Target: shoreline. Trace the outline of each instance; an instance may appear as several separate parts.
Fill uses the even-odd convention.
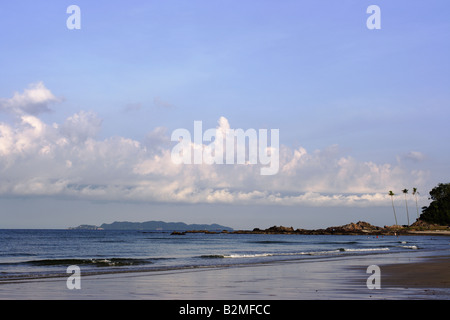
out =
[[[129,273],[125,274],[89,275],[81,276],[81,290],[69,290],[66,286],[67,278],[42,279],[30,281],[0,284],[0,300],[118,300],[277,300],[394,300],[413,299],[426,300],[431,299],[450,300],[450,255],[442,256],[443,252],[433,253],[410,253],[380,254],[367,256],[339,257],[331,259],[291,260],[254,264],[195,269]],[[381,290],[368,289],[366,281],[370,275],[366,271],[369,265],[380,265],[381,273]]]
[[[415,231],[409,231],[408,233],[411,235],[435,235],[450,236],[450,231],[446,230],[435,230],[421,231],[417,231],[413,230]]]

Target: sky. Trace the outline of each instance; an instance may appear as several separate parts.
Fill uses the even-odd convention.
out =
[[[82,224],[98,225],[115,221],[182,221],[188,223],[219,223],[236,229],[263,228],[280,225],[302,228],[320,228],[361,221],[381,226],[395,224],[389,190],[395,192],[394,203],[399,223],[407,224],[406,202],[402,189],[410,190],[406,198],[411,224],[417,217],[417,209],[429,204],[428,193],[436,184],[449,182],[450,57],[450,3],[446,0],[415,1],[309,0],[232,0],[148,1],[19,0],[0,3],[0,228],[65,228]],[[173,162],[172,152],[177,142],[170,135],[181,127],[194,135],[194,121],[201,121],[204,129],[279,130],[279,144],[269,149],[280,156],[276,174],[260,175],[261,164],[190,164]],[[191,146],[204,148],[209,142],[202,140]],[[368,21],[378,21],[380,28],[369,28]],[[378,6],[378,13],[366,10],[372,5]],[[67,9],[72,5],[79,6],[79,13]],[[419,192],[417,199],[411,194],[414,186]]]

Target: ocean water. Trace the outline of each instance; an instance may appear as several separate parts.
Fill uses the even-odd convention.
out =
[[[67,268],[73,265],[79,266],[84,275],[109,274],[114,273],[189,269],[233,266],[237,264],[256,264],[295,259],[322,259],[341,257],[364,256],[405,252],[448,252],[450,245],[449,237],[440,236],[393,236],[293,235],[242,234],[222,233],[216,234],[188,233],[184,235],[173,235],[169,232],[153,231],[68,230],[2,229],[0,233],[0,284],[20,280],[54,277],[68,277]]]

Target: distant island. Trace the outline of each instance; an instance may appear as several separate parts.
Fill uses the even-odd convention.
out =
[[[99,226],[84,224],[80,225],[76,227],[70,227],[69,230],[130,230],[163,231],[184,231],[188,230],[223,231],[233,231],[233,229],[229,227],[216,224],[187,224],[183,222],[174,222],[154,221],[138,222],[120,221],[116,221],[108,224],[106,222]]]

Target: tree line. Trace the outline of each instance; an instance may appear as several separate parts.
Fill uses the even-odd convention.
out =
[[[450,225],[450,183],[440,183],[431,190],[429,200],[432,200],[429,206],[422,207],[422,213],[419,215],[419,210],[417,197],[419,194],[418,189],[414,186],[412,193],[415,199],[417,218],[423,221],[434,224],[445,225]],[[405,188],[401,191],[404,195],[408,227],[410,224],[408,202],[407,195],[409,190]],[[394,198],[395,194],[391,189],[388,194],[391,198],[392,206],[394,214],[395,225],[398,225],[397,216],[394,203]]]

